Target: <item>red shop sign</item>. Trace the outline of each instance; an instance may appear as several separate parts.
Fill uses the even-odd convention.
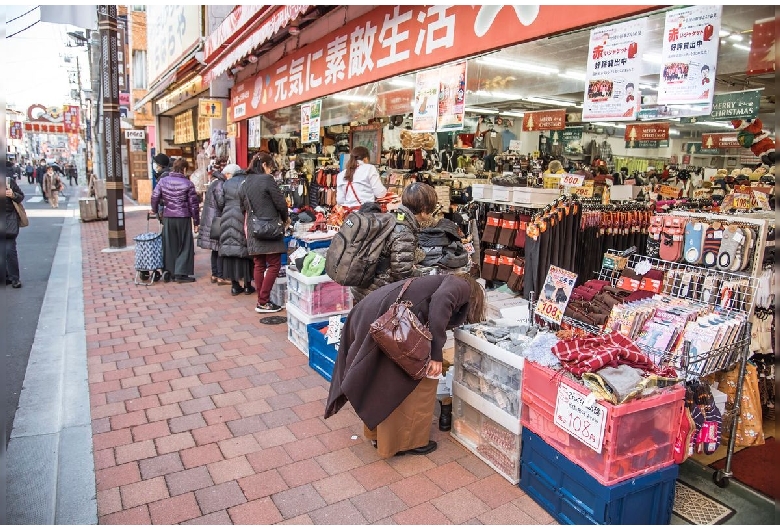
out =
[[[654,140],[656,141],[669,139],[669,129],[670,127],[668,123],[649,123],[647,124],[631,124],[626,127],[624,135],[624,139],[627,141],[633,141]]]
[[[720,134],[702,134],[702,148],[713,149],[717,149],[738,148],[743,147],[737,142],[737,133],[722,133]]]
[[[528,112],[523,116],[522,131],[553,130],[561,130],[565,129],[565,119],[566,113],[565,109],[553,109],[555,110]]]
[[[422,6],[380,6],[363,16],[351,21],[325,37],[290,53],[272,66],[239,83],[233,88],[231,100],[232,120],[237,121],[397,75],[422,69],[507,46],[649,11],[655,7],[648,5],[606,5],[595,9],[586,5],[567,6],[565,16],[561,16],[561,6],[490,5]]]

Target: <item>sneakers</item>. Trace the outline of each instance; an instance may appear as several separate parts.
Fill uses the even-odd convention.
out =
[[[256,312],[261,313],[272,313],[281,311],[282,307],[271,302],[264,304],[258,304],[255,309]]]

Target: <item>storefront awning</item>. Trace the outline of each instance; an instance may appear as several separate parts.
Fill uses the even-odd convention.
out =
[[[134,111],[137,111],[145,106],[150,101],[158,96],[174,82],[176,78],[176,72],[175,70],[171,72],[152,88],[147,93],[144,97],[135,104]]]

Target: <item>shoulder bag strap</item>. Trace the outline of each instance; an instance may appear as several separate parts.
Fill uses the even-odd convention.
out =
[[[397,303],[401,301],[404,294],[407,289],[412,282],[414,278],[410,278],[408,279],[407,279],[402,288],[396,300],[396,304]]]
[[[354,189],[352,181],[349,181],[347,185],[347,188],[351,189],[351,190],[357,201],[361,206],[362,204],[355,190]]]

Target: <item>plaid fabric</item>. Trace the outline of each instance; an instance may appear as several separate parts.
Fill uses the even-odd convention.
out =
[[[617,367],[621,365],[627,365],[648,372],[654,371],[655,367],[653,363],[631,340],[616,332],[603,335],[558,342],[552,351],[561,362],[562,366],[573,374],[579,376],[587,372],[595,372],[606,366]]]

